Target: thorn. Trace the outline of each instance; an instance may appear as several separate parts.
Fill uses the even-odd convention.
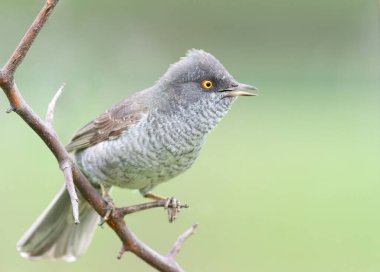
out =
[[[58,100],[62,93],[65,86],[65,83],[63,83],[58,90],[52,99],[48,106],[47,112],[46,115],[46,123],[51,127],[53,126],[53,122],[54,114],[55,107]]]
[[[121,260],[122,257],[127,250],[125,246],[123,245],[125,244],[123,244],[118,254],[117,259],[120,260]]]
[[[15,111],[15,108],[12,106],[6,110],[5,113],[9,114],[10,113]]]

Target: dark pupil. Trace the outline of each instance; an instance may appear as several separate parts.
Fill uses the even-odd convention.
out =
[[[211,87],[211,83],[210,82],[206,82],[206,87]]]

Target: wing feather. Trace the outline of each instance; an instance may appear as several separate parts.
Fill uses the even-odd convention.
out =
[[[125,132],[132,126],[138,123],[147,111],[147,107],[144,106],[140,99],[136,99],[137,97],[130,97],[120,103],[115,105],[95,119],[86,125],[75,134],[71,141],[66,147],[68,152],[73,152],[95,145],[103,141],[111,140],[117,138]]]

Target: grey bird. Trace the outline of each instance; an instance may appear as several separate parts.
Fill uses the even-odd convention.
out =
[[[167,181],[189,169],[198,156],[208,134],[229,110],[232,104],[238,96],[255,96],[243,89],[256,90],[255,87],[237,82],[214,56],[201,50],[189,50],[187,55],[171,66],[155,85],[131,96],[112,107],[78,131],[67,146],[67,151],[72,152],[77,164],[96,189],[101,186],[107,190],[112,186],[139,190],[143,196],[155,199],[163,198],[150,192],[157,184]],[[80,224],[74,224],[71,212],[71,202],[68,194],[63,187],[48,207],[18,242],[17,249],[23,257],[30,259],[62,259],[66,261],[73,261],[85,252],[93,237],[99,218],[97,214],[85,200],[80,199]]]

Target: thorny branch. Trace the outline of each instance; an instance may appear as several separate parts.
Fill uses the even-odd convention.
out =
[[[58,92],[50,104],[45,122],[40,118],[24,100],[14,80],[14,75],[18,67],[25,57],[32,44],[58,2],[58,0],[47,0],[45,4],[13,53],[7,62],[0,71],[0,85],[9,100],[11,107],[7,112],[16,112],[39,136],[45,143],[57,159],[58,163],[64,174],[67,185],[72,201],[74,214],[74,218],[78,220],[77,209],[77,199],[73,183],[83,196],[92,206],[101,217],[105,216],[107,209],[107,204],[85,177],[71,158],[58,138],[52,126],[54,107],[62,88]],[[115,232],[122,242],[122,248],[119,257],[126,251],[130,251],[155,268],[161,271],[170,271],[172,272],[183,271],[176,261],[175,258],[184,242],[194,231],[195,225],[183,234],[177,241],[167,256],[161,255],[139,240],[127,226],[124,220],[124,215],[134,212],[155,207],[161,207],[166,204],[162,201],[143,204],[135,206],[123,208],[117,208],[107,221],[107,223]]]

